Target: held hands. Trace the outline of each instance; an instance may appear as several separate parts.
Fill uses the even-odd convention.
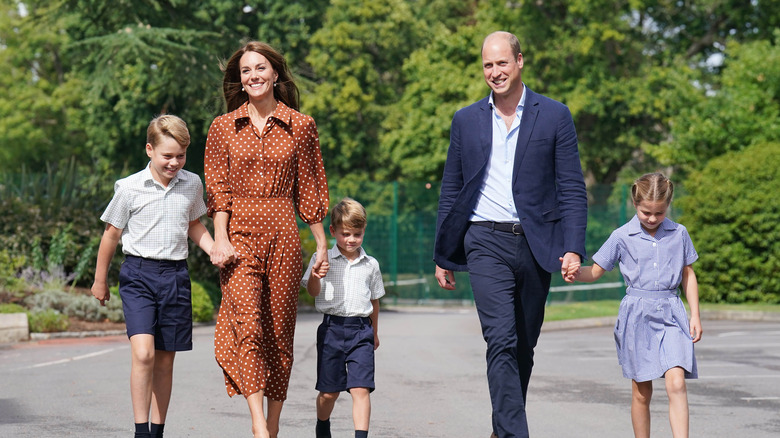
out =
[[[316,278],[321,279],[325,277],[329,269],[328,252],[327,250],[322,251],[318,250],[316,254],[315,264],[312,266],[312,270],[311,275]]]
[[[574,283],[578,278],[580,274],[581,261],[579,255],[575,253],[568,252],[562,257],[558,257],[562,264],[561,269],[561,274],[563,279],[568,283]]]
[[[236,256],[235,249],[229,241],[220,239],[215,241],[214,245],[209,253],[212,264],[220,268],[224,268],[236,260]]]

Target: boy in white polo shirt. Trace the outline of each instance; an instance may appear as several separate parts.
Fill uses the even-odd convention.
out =
[[[192,311],[190,282],[186,260],[188,253],[188,236],[207,253],[211,251],[214,241],[199,218],[206,213],[202,183],[198,176],[183,169],[190,138],[186,123],[174,115],[161,115],[152,120],[147,130],[146,152],[151,161],[144,170],[116,182],[114,196],[101,217],[106,224],[98,252],[95,279],[91,292],[103,305],[111,298],[107,282],[108,269],[120,238],[125,259],[120,269],[119,288],[131,350],[131,397],[137,438],[162,437],[171,394],[174,352],[192,350]],[[151,431],[149,424],[151,408]]]
[[[385,293],[378,262],[364,251],[362,244],[367,220],[365,210],[361,204],[351,198],[345,198],[332,209],[330,232],[336,239],[336,246],[329,250],[330,269],[324,278],[319,279],[311,275],[311,267],[315,260],[315,253],[301,283],[315,299],[315,307],[325,315],[317,333],[317,382],[315,387],[319,392],[317,399],[317,417],[316,438],[330,438],[330,416],[341,390],[350,392],[353,400],[353,419],[356,438],[366,438],[368,434],[371,407],[369,394],[374,390],[374,350],[379,347],[378,326],[379,300]]]

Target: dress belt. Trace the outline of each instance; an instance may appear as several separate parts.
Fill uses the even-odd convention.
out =
[[[514,234],[515,235],[523,235],[524,231],[520,223],[505,223],[501,222],[481,221],[475,221],[470,224],[488,228],[492,230],[500,231]]]
[[[677,289],[663,290],[648,290],[640,289],[629,286],[626,290],[626,294],[637,297],[654,299],[671,298],[679,297]]]

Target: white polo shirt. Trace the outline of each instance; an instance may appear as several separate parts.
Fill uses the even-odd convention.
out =
[[[159,260],[185,260],[188,255],[188,239],[189,223],[203,216],[207,212],[203,196],[203,185],[197,174],[181,169],[172,179],[166,188],[153,178],[149,165],[145,169],[115,182],[115,194],[100,219],[122,230],[122,250],[124,254]]]
[[[321,281],[321,292],[315,299],[315,307],[320,312],[335,316],[348,317],[369,317],[373,312],[372,300],[378,299],[385,295],[384,287],[381,272],[377,260],[367,254],[361,246],[359,255],[354,261],[349,261],[335,245],[328,252],[330,267],[326,275]],[[302,286],[306,287],[316,256],[315,252],[302,279]]]

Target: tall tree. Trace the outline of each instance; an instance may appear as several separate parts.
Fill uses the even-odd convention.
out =
[[[58,15],[55,5],[44,5],[37,7],[34,2],[23,5],[17,1],[1,0],[0,5],[0,86],[3,90],[0,97],[0,171],[18,173],[23,165],[28,169],[44,169],[47,161],[57,161],[73,155],[82,155],[88,152],[84,149],[85,136],[80,129],[81,111],[81,91],[85,83],[80,77],[70,75],[64,51],[70,40],[62,31],[65,25],[65,17]]]
[[[371,2],[356,2],[345,0],[334,0],[328,8],[323,27],[313,35],[308,60],[313,67],[317,82],[312,95],[307,97],[305,109],[317,119],[326,167],[335,175],[368,178],[387,163],[388,156],[378,149],[378,139],[386,107],[396,101],[403,90],[404,83],[401,70],[404,60],[422,38],[423,31],[408,2],[400,0],[379,0]]]

